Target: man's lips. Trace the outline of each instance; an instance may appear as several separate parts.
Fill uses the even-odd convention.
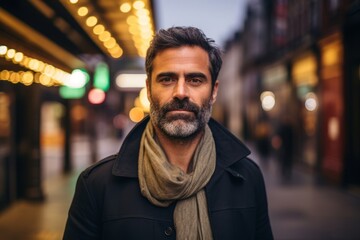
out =
[[[192,111],[179,109],[180,110],[171,110],[167,112],[174,113],[192,113]]]
[[[183,116],[187,115],[185,116],[193,115],[194,113],[193,111],[185,110],[180,109],[182,110],[177,109],[179,110],[171,110],[166,113],[169,116],[181,116],[181,115]]]

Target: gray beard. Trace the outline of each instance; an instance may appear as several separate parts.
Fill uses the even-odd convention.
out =
[[[168,111],[169,106],[163,106],[161,109],[158,104],[151,100],[150,109],[150,116],[153,123],[156,126],[161,130],[163,134],[170,138],[182,140],[194,138],[198,134],[203,130],[211,117],[212,107],[210,100],[206,102],[200,107],[192,103],[186,103],[194,114],[194,116],[190,116],[183,114],[178,114],[175,116],[169,117],[165,116]],[[185,106],[184,109],[188,109]],[[172,103],[167,105],[172,105]]]

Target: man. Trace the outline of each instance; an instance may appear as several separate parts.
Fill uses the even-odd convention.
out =
[[[192,27],[173,27],[166,30],[160,30],[154,38],[146,55],[146,63],[148,98],[151,104],[150,116],[135,126],[126,138],[118,154],[107,158],[88,168],[79,177],[74,198],[69,213],[64,236],[65,240],[94,239],[262,239],[273,239],[269,221],[264,183],[260,170],[247,156],[250,152],[241,142],[219,124],[210,118],[212,106],[216,99],[219,84],[217,78],[222,63],[220,50],[199,29]]]

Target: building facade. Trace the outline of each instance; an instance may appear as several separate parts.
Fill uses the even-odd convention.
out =
[[[358,27],[359,29],[359,1],[336,1],[306,0],[302,1],[284,0],[262,1],[249,1],[248,14],[242,34],[243,38],[244,50],[242,71],[244,82],[244,94],[248,102],[245,111],[251,138],[256,140],[258,127],[265,121],[271,126],[267,134],[274,149],[280,148],[281,142],[276,138],[285,120],[293,133],[291,142],[293,151],[291,155],[292,161],[299,163],[316,172],[321,179],[338,185],[351,186],[360,184],[356,173],[360,171],[359,164],[360,160],[358,151],[355,146],[359,146],[359,99],[356,93],[359,89],[359,45],[354,43],[359,39]],[[263,101],[262,94],[268,94],[271,100]],[[273,106],[266,106],[273,101]]]

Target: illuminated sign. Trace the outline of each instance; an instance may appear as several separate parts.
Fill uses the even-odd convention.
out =
[[[94,74],[94,84],[93,84],[95,88],[100,89],[106,92],[107,91],[109,90],[110,86],[110,76],[109,69],[107,64],[103,62],[101,62],[96,66]]]

